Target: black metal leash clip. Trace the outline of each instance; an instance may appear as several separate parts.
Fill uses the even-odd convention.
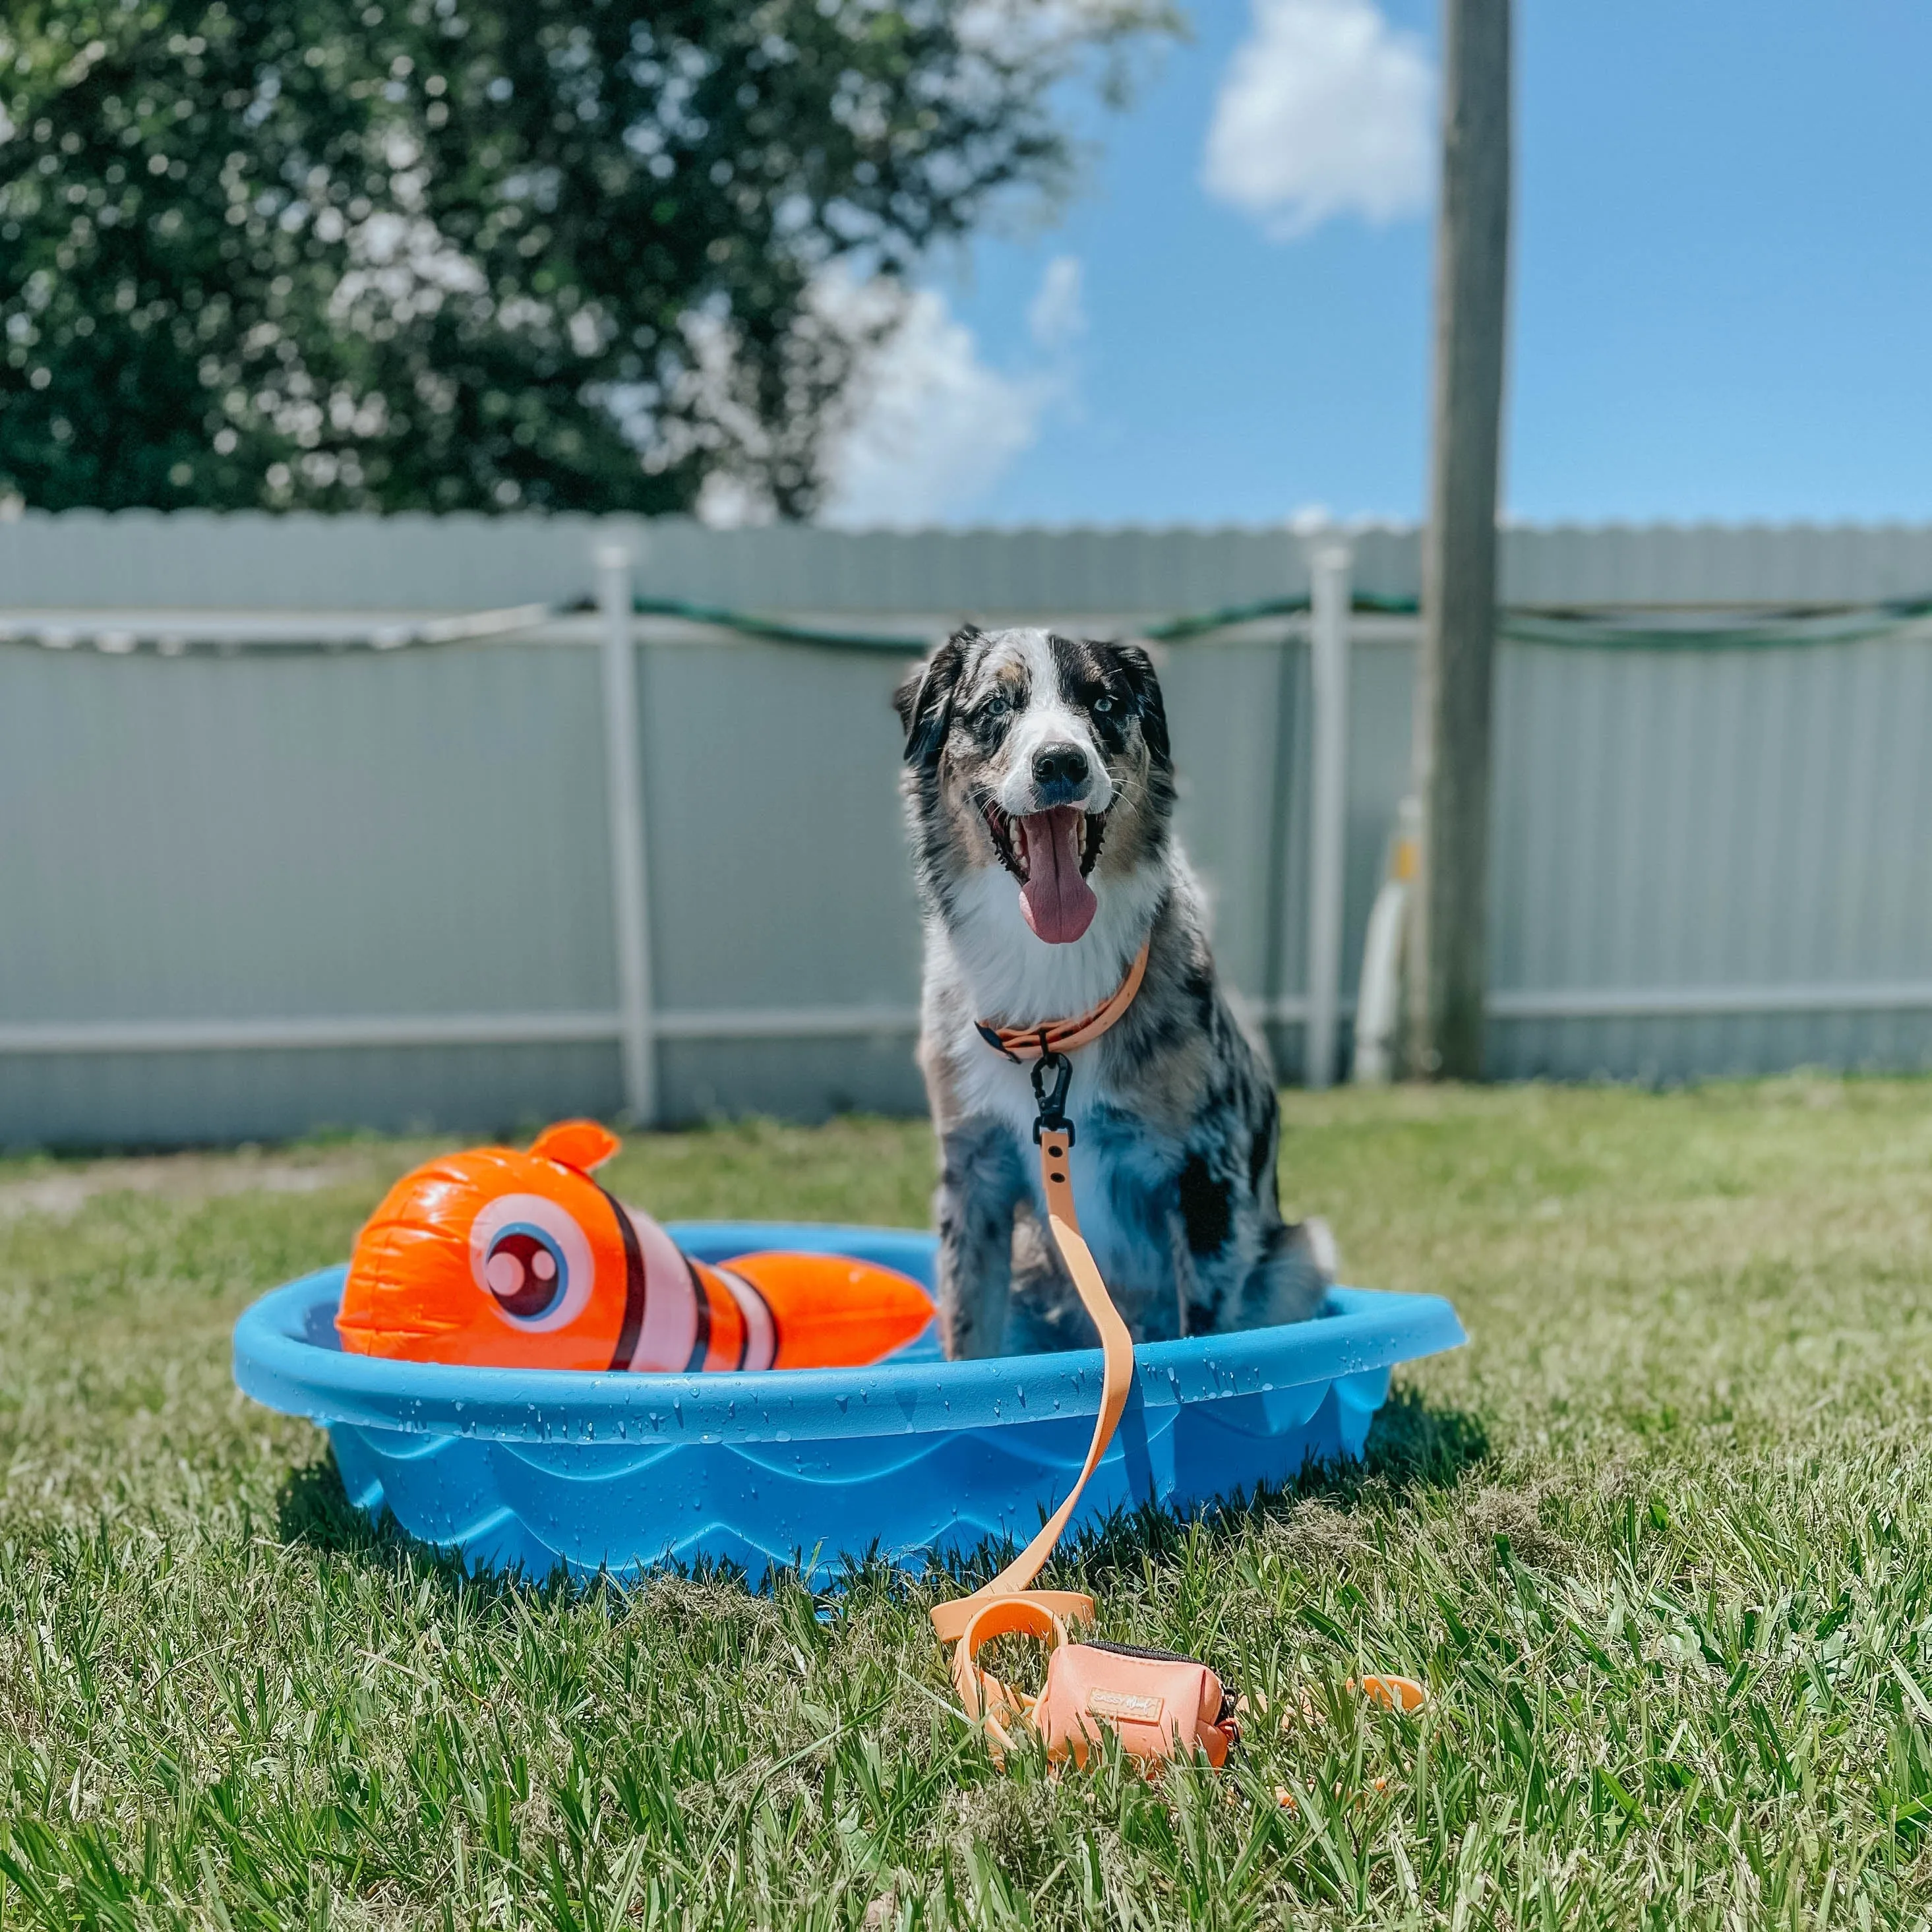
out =
[[[1038,1109],[1034,1130],[1034,1142],[1039,1145],[1046,1132],[1064,1134],[1070,1147],[1075,1140],[1073,1124],[1065,1114],[1064,1107],[1073,1066],[1069,1056],[1048,1049],[1042,1034],[1041,1054],[1031,1069],[1031,1080]],[[1052,1083],[1049,1091],[1047,1083],[1049,1076]]]

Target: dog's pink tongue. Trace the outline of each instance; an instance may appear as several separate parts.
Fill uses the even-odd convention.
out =
[[[1082,814],[1079,808],[1069,806],[1026,817],[1021,820],[1025,839],[1028,878],[1020,890],[1024,916],[1036,935],[1050,944],[1068,944],[1078,940],[1087,930],[1097,910],[1096,897],[1080,871],[1078,832]]]

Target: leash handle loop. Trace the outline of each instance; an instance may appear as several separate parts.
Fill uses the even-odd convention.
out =
[[[968,1622],[955,1648],[951,1675],[968,1718],[1025,1717],[1037,1700],[1018,1693],[976,1665],[977,1654],[984,1644],[998,1636],[1018,1633],[1043,1637],[1054,1650],[1070,1640],[1067,1621],[1052,1606],[1031,1592],[982,1602]]]

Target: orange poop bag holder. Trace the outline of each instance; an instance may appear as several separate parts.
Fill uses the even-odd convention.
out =
[[[418,1361],[551,1369],[680,1372],[867,1365],[916,1338],[932,1317],[933,1306],[921,1285],[902,1273],[841,1256],[778,1250],[748,1253],[712,1266],[686,1256],[657,1222],[605,1192],[592,1172],[619,1150],[618,1138],[596,1123],[577,1120],[550,1126],[526,1154],[491,1147],[450,1155],[416,1169],[393,1187],[357,1238],[336,1324],[348,1352]]]

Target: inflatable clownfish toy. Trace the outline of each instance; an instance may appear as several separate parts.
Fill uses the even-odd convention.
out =
[[[654,1220],[620,1202],[592,1178],[592,1171],[619,1150],[619,1139],[593,1121],[569,1121],[549,1127],[526,1154],[491,1147],[448,1156],[415,1170],[392,1189],[357,1238],[336,1323],[344,1348],[351,1352],[420,1361],[557,1369],[676,1372],[868,1365],[915,1338],[932,1319],[933,1304],[918,1282],[891,1269],[832,1255],[761,1251],[712,1266],[687,1256]]]

